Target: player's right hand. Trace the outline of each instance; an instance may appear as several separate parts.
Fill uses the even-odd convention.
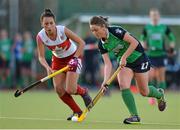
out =
[[[47,67],[46,69],[47,71],[48,76],[49,75],[53,73],[53,70],[49,67]]]
[[[127,62],[127,59],[126,58],[122,56],[120,60],[120,64],[119,62],[120,66],[122,66],[122,67],[126,66]]]

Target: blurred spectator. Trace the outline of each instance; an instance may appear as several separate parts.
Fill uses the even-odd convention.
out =
[[[167,87],[165,77],[165,67],[167,59],[166,55],[169,54],[172,56],[176,55],[175,54],[175,37],[174,35],[168,26],[160,23],[160,13],[158,9],[154,8],[149,11],[149,16],[151,20],[151,23],[146,25],[143,30],[141,37],[141,40],[143,44],[145,49],[147,50],[147,55],[149,56],[153,69],[152,67],[149,74],[150,80],[150,84],[155,84],[155,80],[157,82],[156,86],[159,88],[165,89]],[[169,39],[168,44],[167,44],[165,40],[166,36]],[[166,49],[166,45],[168,48],[168,54],[166,50]]]
[[[142,32],[141,39],[143,45],[147,52],[146,52],[150,60],[153,67],[150,69],[149,76],[149,84],[152,85],[153,85],[159,88],[165,89],[167,88],[166,77],[166,67],[165,69],[167,59],[166,54],[167,56],[166,47],[167,45],[165,40],[166,36],[169,40],[169,44],[168,45],[169,49],[168,53],[171,53],[171,55],[174,55],[175,45],[175,37],[174,35],[168,26],[160,23],[160,13],[158,9],[156,8],[151,8],[149,12],[149,16],[151,20],[151,23],[146,25],[145,26]],[[155,105],[156,103],[156,99],[150,97],[149,102],[151,105]]]
[[[98,78],[97,74],[99,67],[99,63],[100,65],[98,58],[98,47],[96,43],[97,41],[98,40],[89,33],[91,32],[88,32],[84,40],[86,44],[85,46],[84,59],[84,64],[83,62],[84,67],[83,76],[82,76],[84,79],[86,83],[86,84],[91,85],[97,85],[98,79],[96,78]]]
[[[166,67],[166,76],[167,86],[168,84],[169,88],[174,89],[178,89],[178,87],[180,84],[179,78],[180,70],[180,66],[177,62],[177,58],[179,54],[177,53],[176,52],[174,56],[174,53],[173,55],[170,53],[168,53],[167,57],[168,61]]]
[[[3,30],[0,31],[0,78],[1,76],[0,81],[0,86],[4,86],[9,87],[11,85],[10,82],[11,84],[10,79],[10,66],[9,68],[11,56],[10,50],[11,52],[11,46],[12,42],[11,41],[8,37],[8,33],[7,31],[3,29]]]
[[[23,50],[23,42],[22,35],[20,33],[16,33],[14,37],[13,46],[13,53],[15,65],[14,81],[14,83],[15,87],[19,87],[22,86],[21,71],[22,66]]]
[[[32,80],[32,74],[33,76],[31,68],[32,64],[32,60],[34,56],[35,52],[35,44],[32,38],[32,36],[30,32],[26,31],[25,33],[24,31],[23,38],[23,48],[22,63],[22,73],[23,85],[25,85],[30,84],[30,83]]]

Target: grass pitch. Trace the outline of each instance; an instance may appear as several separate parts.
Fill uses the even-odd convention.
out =
[[[148,104],[148,98],[143,97],[138,94],[134,94],[138,111],[142,121],[142,123],[138,125],[126,125],[122,123],[124,119],[129,116],[129,114],[122,100],[121,95],[119,91],[115,91],[111,92],[111,96],[101,98],[99,101],[88,115],[85,121],[80,123],[68,121],[65,120],[71,113],[70,109],[61,102],[58,97],[54,91],[30,91],[17,98],[13,97],[14,91],[0,91],[0,129],[62,129],[154,129],[152,128],[161,129],[180,129],[180,93],[176,92],[166,92],[167,103],[168,107],[164,112],[159,112],[156,106],[152,106]],[[84,108],[83,100],[79,96],[75,96],[77,101],[80,105],[83,110]],[[97,91],[89,92],[93,98],[97,92]]]

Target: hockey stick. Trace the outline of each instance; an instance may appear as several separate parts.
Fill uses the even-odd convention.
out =
[[[98,92],[97,94],[92,101],[88,106],[88,108],[87,106],[81,115],[78,119],[78,123],[79,122],[83,121],[86,117],[88,113],[94,106],[97,102],[104,94],[105,91],[103,89],[102,87]],[[106,83],[105,86],[107,89],[108,87],[115,78],[122,68],[122,66],[119,66],[117,69]]]
[[[40,84],[41,83],[42,83],[51,78],[67,70],[68,70],[69,67],[67,66],[63,68],[45,77],[31,84],[25,88],[21,90],[16,90],[16,92],[14,94],[15,97],[18,97],[19,96],[30,89]]]

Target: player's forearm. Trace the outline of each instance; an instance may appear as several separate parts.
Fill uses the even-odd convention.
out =
[[[169,48],[175,48],[175,42],[173,41],[174,42],[170,42],[169,46],[171,47]]]
[[[136,41],[132,42],[134,43],[130,43],[130,45],[126,51],[123,55],[122,57],[126,58],[130,56],[134,50],[135,50],[139,43]]]
[[[145,50],[149,49],[147,48],[147,44],[146,41],[141,41],[141,44]]]
[[[127,58],[131,55],[134,50],[135,50],[139,43],[135,38],[128,33],[125,33],[123,40],[130,44],[128,48],[124,54],[123,54],[122,58],[126,59]]]
[[[175,37],[173,33],[171,33],[173,32],[169,33],[168,37],[170,41],[170,42],[174,42],[175,44]]]
[[[68,28],[64,28],[66,29],[64,30],[67,37],[71,39],[73,41],[77,43],[77,50],[75,54],[74,53],[74,57],[78,57],[82,55],[84,51],[85,43],[82,39],[70,30]]]
[[[85,44],[82,40],[80,44],[78,44],[78,47],[76,53],[75,52],[74,57],[78,57],[82,55],[83,55],[84,48],[85,46]]]
[[[44,68],[48,68],[49,66],[46,60],[44,59],[46,58],[39,57],[39,61]]]
[[[103,80],[104,83],[110,78],[112,69],[112,64],[105,64],[104,67],[104,82]]]

